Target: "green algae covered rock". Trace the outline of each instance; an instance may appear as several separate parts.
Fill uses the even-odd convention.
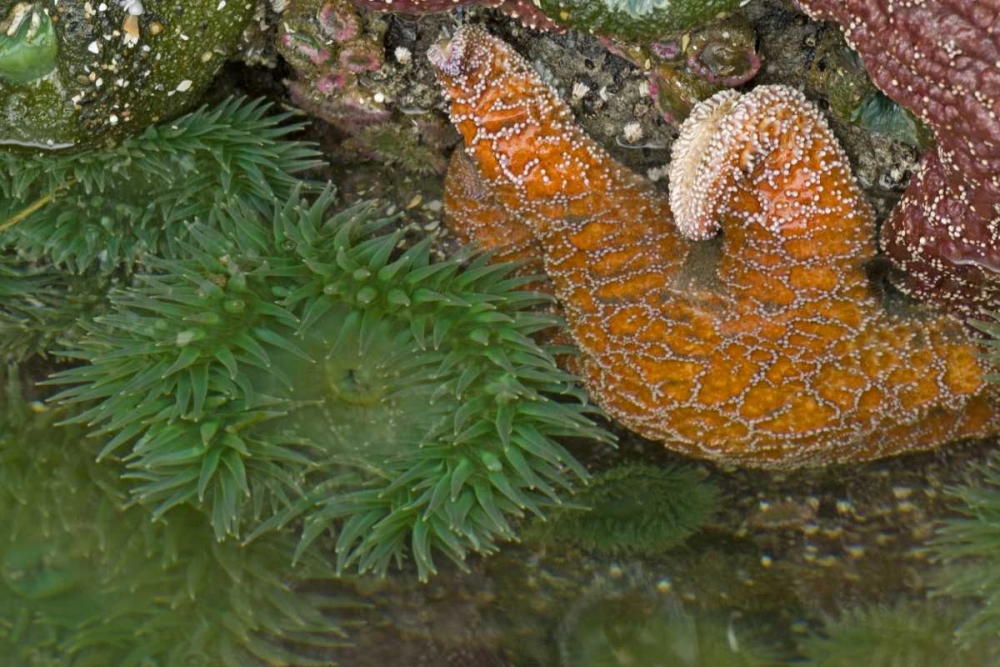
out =
[[[734,10],[746,2],[739,0],[536,0],[536,4],[541,11],[559,24],[573,29],[587,31],[624,40],[655,39],[674,31],[684,30],[703,25]]]
[[[122,138],[162,119],[168,119],[195,104],[223,62],[232,53],[253,10],[253,3],[243,1],[203,0],[112,0],[90,2],[83,0],[39,0],[32,2],[0,1],[0,145],[56,149],[85,147]]]

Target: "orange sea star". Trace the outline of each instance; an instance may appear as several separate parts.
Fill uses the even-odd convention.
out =
[[[616,419],[640,434],[697,457],[760,467],[789,467],[871,459],[998,431],[1000,419],[992,408],[983,367],[962,326],[940,315],[909,319],[887,314],[870,289],[862,263],[875,253],[872,214],[851,175],[848,162],[822,117],[796,90],[764,85],[745,95],[725,91],[696,108],[675,145],[671,176],[676,225],[667,198],[650,184],[618,164],[575,125],[569,108],[508,45],[473,26],[428,52],[450,103],[451,118],[464,137],[465,149],[498,205],[510,215],[515,227],[532,229],[580,354],[590,394]],[[691,281],[686,263],[696,244],[682,237],[677,227],[691,238],[707,238],[721,227],[725,234],[714,280]],[[497,239],[495,218],[488,225]]]
[[[475,166],[461,150],[456,150],[452,155],[449,165],[446,189],[444,195],[444,222],[462,245],[476,244],[493,252],[493,260],[499,262],[522,262],[519,272],[525,274],[538,274],[544,271],[541,260],[542,252],[531,227],[514,217],[497,202],[491,189],[481,178]]]

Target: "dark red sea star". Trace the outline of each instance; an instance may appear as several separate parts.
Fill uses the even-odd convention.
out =
[[[976,315],[981,307],[1000,309],[1000,0],[796,0],[813,18],[835,20],[843,29],[847,41],[860,54],[875,84],[893,99],[918,114],[935,132],[937,145],[927,152],[907,191],[882,230],[881,246],[903,273],[898,285],[906,291],[964,316]]]

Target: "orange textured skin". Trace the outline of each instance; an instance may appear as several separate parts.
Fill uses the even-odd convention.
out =
[[[781,468],[867,460],[997,432],[1000,425],[974,344],[960,325],[939,315],[907,320],[886,313],[870,289],[861,263],[875,253],[873,216],[853,180],[846,159],[819,113],[797,91],[769,85],[747,94],[721,93],[696,109],[677,142],[671,176],[676,225],[666,196],[614,161],[575,125],[569,108],[510,47],[480,29],[469,26],[429,52],[470,158],[514,228],[532,229],[581,356],[589,392],[612,416],[636,432],[692,456],[748,466]],[[706,238],[721,227],[724,235],[716,282],[701,286],[685,278],[685,262],[695,243],[683,237],[677,226],[690,238]]]
[[[531,228],[510,215],[496,200],[487,184],[482,180],[471,160],[459,149],[453,153],[449,164],[444,195],[444,223],[462,245],[474,245],[493,252],[493,261],[500,262],[514,261],[523,262],[516,273],[524,275],[542,274],[544,270],[541,259],[542,252]]]

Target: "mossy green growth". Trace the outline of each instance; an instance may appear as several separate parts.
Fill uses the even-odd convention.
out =
[[[5,121],[0,130],[0,146],[42,149],[76,149],[119,140],[158,121],[170,119],[195,104],[221,66],[236,48],[245,26],[252,16],[255,3],[208,0],[162,0],[90,2],[83,0],[36,0],[32,2],[0,3],[0,22],[5,36],[0,39],[0,115]]]
[[[622,552],[648,554],[659,553],[680,543],[711,519],[717,507],[717,493],[713,484],[703,479],[694,468],[677,466],[664,468],[643,464],[627,464],[595,474],[589,484],[574,497],[574,506],[559,509],[551,513],[545,522],[534,521],[527,534],[531,538],[559,544],[572,543],[584,548],[613,554]]]
[[[654,40],[671,32],[685,30],[706,24],[731,12],[741,6],[741,0],[540,0],[535,4],[540,10],[558,24],[577,30],[585,31],[626,41]]]
[[[993,638],[983,638],[960,646],[953,630],[961,623],[963,608],[924,603],[910,603],[887,607],[855,608],[827,624],[820,634],[813,634],[801,643],[800,649],[807,658],[801,664],[805,667],[854,667],[858,665],[874,667],[990,667],[1000,662],[1000,642],[994,633]]]
[[[171,123],[154,126],[114,147],[95,149],[72,155],[21,155],[0,152],[0,248],[16,255],[20,260],[54,266],[68,273],[83,274],[93,269],[108,275],[123,268],[127,273],[147,256],[174,257],[182,254],[189,221],[202,220],[212,225],[217,210],[238,203],[261,212],[270,211],[275,199],[283,199],[304,185],[299,175],[320,163],[312,145],[287,138],[303,125],[290,121],[291,114],[268,114],[269,104],[232,98],[212,108],[195,111]]]
[[[72,385],[58,399],[85,409],[73,422],[87,425],[104,444],[101,459],[118,458],[126,465],[134,496],[159,518],[182,504],[200,506],[210,515],[217,537],[265,534],[300,519],[305,523],[297,557],[327,530],[336,531],[337,567],[382,572],[412,552],[421,579],[436,571],[432,555],[438,552],[461,564],[470,551],[488,553],[515,534],[511,519],[561,501],[560,491],[588,474],[556,438],[611,439],[588,418],[589,406],[575,378],[557,369],[553,356],[565,350],[537,345],[529,335],[558,325],[557,319],[531,309],[549,297],[517,289],[530,279],[507,277],[511,267],[490,265],[485,257],[431,261],[429,240],[401,252],[402,232],[379,233],[394,221],[368,202],[333,214],[331,190],[313,202],[295,195],[267,216],[244,204],[216,208],[215,225],[191,223],[185,249],[189,259],[148,259],[149,273],[138,277],[136,285],[112,296],[113,312],[98,319],[90,335],[68,355],[86,363],[56,376],[57,383]]]
[[[169,523],[151,523],[142,507],[130,507],[115,470],[95,462],[95,453],[80,428],[56,426],[63,412],[23,397],[16,372],[0,378],[0,564],[0,654],[5,667],[87,667],[159,665],[163,667],[286,665],[331,665],[329,653],[346,640],[330,612],[356,602],[302,594],[298,589],[309,578],[331,576],[328,566],[313,558],[292,572],[287,565],[294,543],[286,536],[272,536],[249,549],[233,544],[211,544],[204,517],[190,509],[174,513]],[[309,658],[325,650],[327,658]]]

